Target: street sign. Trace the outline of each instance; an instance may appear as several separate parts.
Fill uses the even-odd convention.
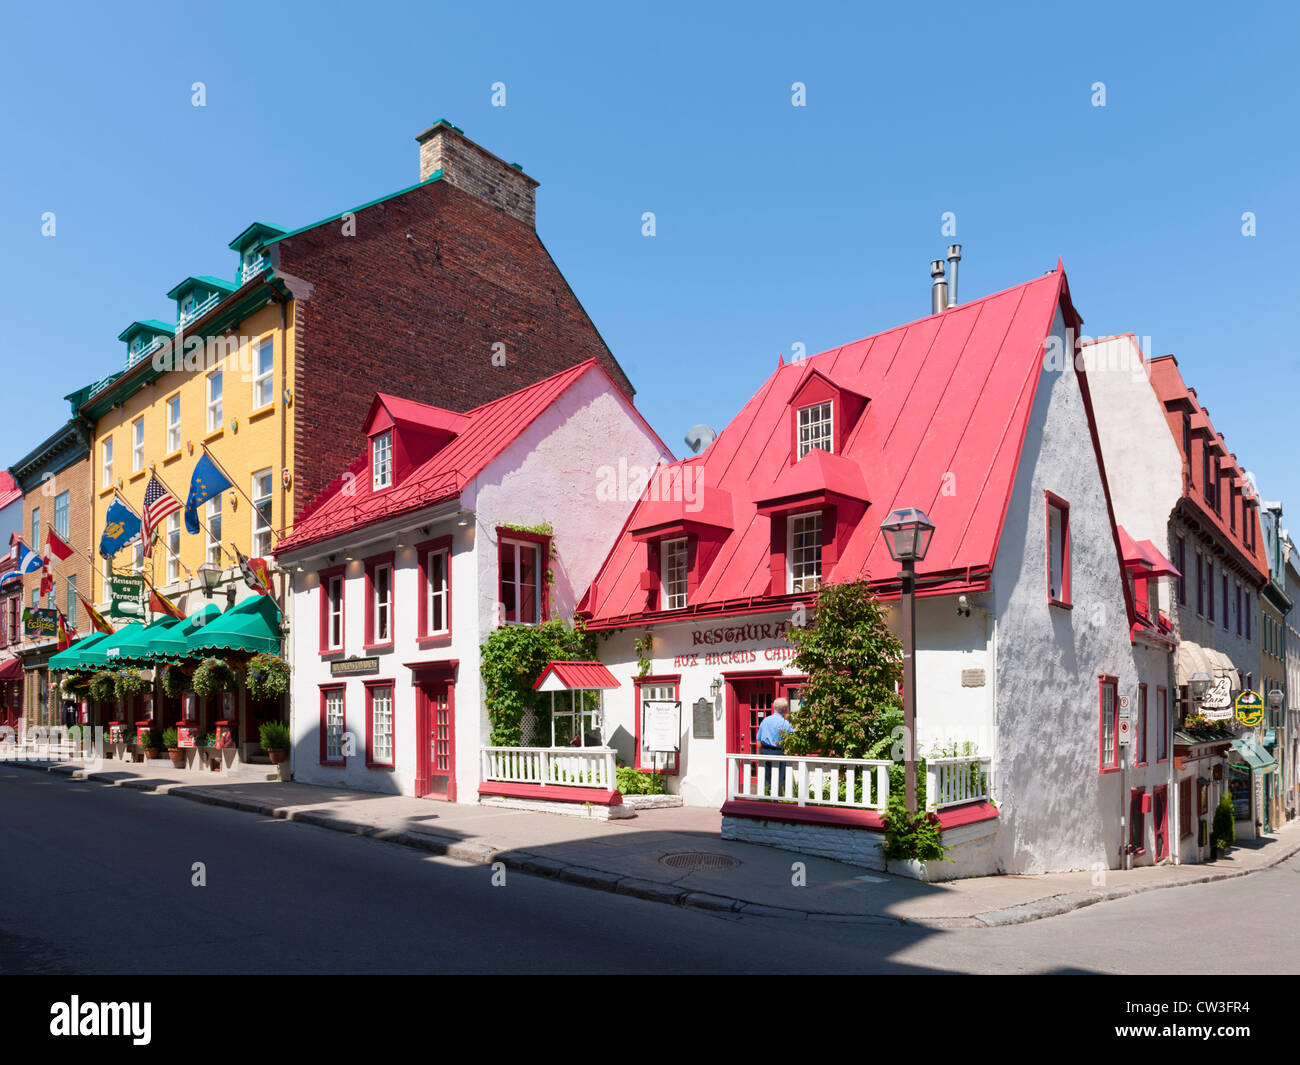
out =
[[[1234,709],[1237,720],[1246,727],[1254,728],[1262,721],[1264,712],[1264,700],[1260,694],[1251,690],[1244,690],[1238,694],[1234,702]]]
[[[1127,716],[1121,716],[1118,723],[1118,740],[1121,747],[1131,746],[1132,738],[1131,719]]]

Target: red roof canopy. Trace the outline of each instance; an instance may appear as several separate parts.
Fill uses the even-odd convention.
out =
[[[867,515],[849,530],[826,579],[833,581],[866,575],[888,581],[897,573],[878,525],[893,508],[912,505],[924,509],[937,526],[926,560],[917,567],[919,575],[949,575],[954,585],[986,579],[991,571],[1044,358],[1044,343],[1059,307],[1068,326],[1079,324],[1060,263],[1054,272],[1008,290],[778,368],[700,458],[704,486],[730,492],[735,521],[685,612],[761,608],[770,591],[770,520],[758,506],[786,493],[792,480],[822,481],[855,497],[871,492]],[[840,456],[818,456],[815,451],[792,465],[792,404],[811,371],[806,363],[842,391],[870,399],[844,440]],[[641,583],[647,548],[624,530],[580,605],[596,628],[629,624],[644,612],[648,596]],[[641,527],[643,502],[628,521],[628,530]]]
[[[602,663],[590,661],[550,661],[533,686],[534,690],[576,690],[611,689],[620,687],[619,682]]]

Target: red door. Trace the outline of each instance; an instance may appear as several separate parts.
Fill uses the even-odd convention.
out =
[[[456,798],[455,769],[454,684],[451,678],[419,682],[417,686],[417,766],[414,794],[454,802]]]
[[[1155,844],[1155,861],[1158,862],[1168,856],[1168,833],[1167,800],[1168,793],[1167,784],[1155,788],[1153,794],[1153,825]]]
[[[749,754],[758,753],[758,726],[770,712],[776,695],[776,682],[774,678],[734,682],[736,697],[736,712],[733,717],[731,734],[729,738],[729,753]]]

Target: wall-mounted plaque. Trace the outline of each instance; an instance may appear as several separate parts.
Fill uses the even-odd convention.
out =
[[[961,683],[963,687],[980,687],[985,685],[986,681],[986,674],[984,668],[972,668],[961,670]]]
[[[347,659],[332,661],[330,665],[331,677],[346,676],[378,672],[379,668],[379,659],[375,657],[363,658],[351,657]]]
[[[692,737],[696,739],[714,739],[714,706],[711,700],[702,698],[693,703]]]

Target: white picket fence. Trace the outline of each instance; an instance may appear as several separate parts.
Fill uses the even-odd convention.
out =
[[[926,786],[927,808],[935,810],[976,801],[985,800],[989,797],[992,772],[992,758],[967,757],[959,757],[926,759]]]
[[[540,785],[553,785],[612,790],[617,786],[615,751],[607,747],[566,748],[518,747],[483,747],[481,751],[483,781]]]
[[[885,810],[888,793],[888,761],[872,760],[728,754],[728,794],[731,799],[795,803],[799,806],[820,806],[853,809]]]
[[[728,799],[788,803],[797,805],[884,811],[888,802],[890,762],[876,760],[728,754]],[[927,759],[925,787],[926,809],[936,810],[990,798],[991,758],[968,757]]]

